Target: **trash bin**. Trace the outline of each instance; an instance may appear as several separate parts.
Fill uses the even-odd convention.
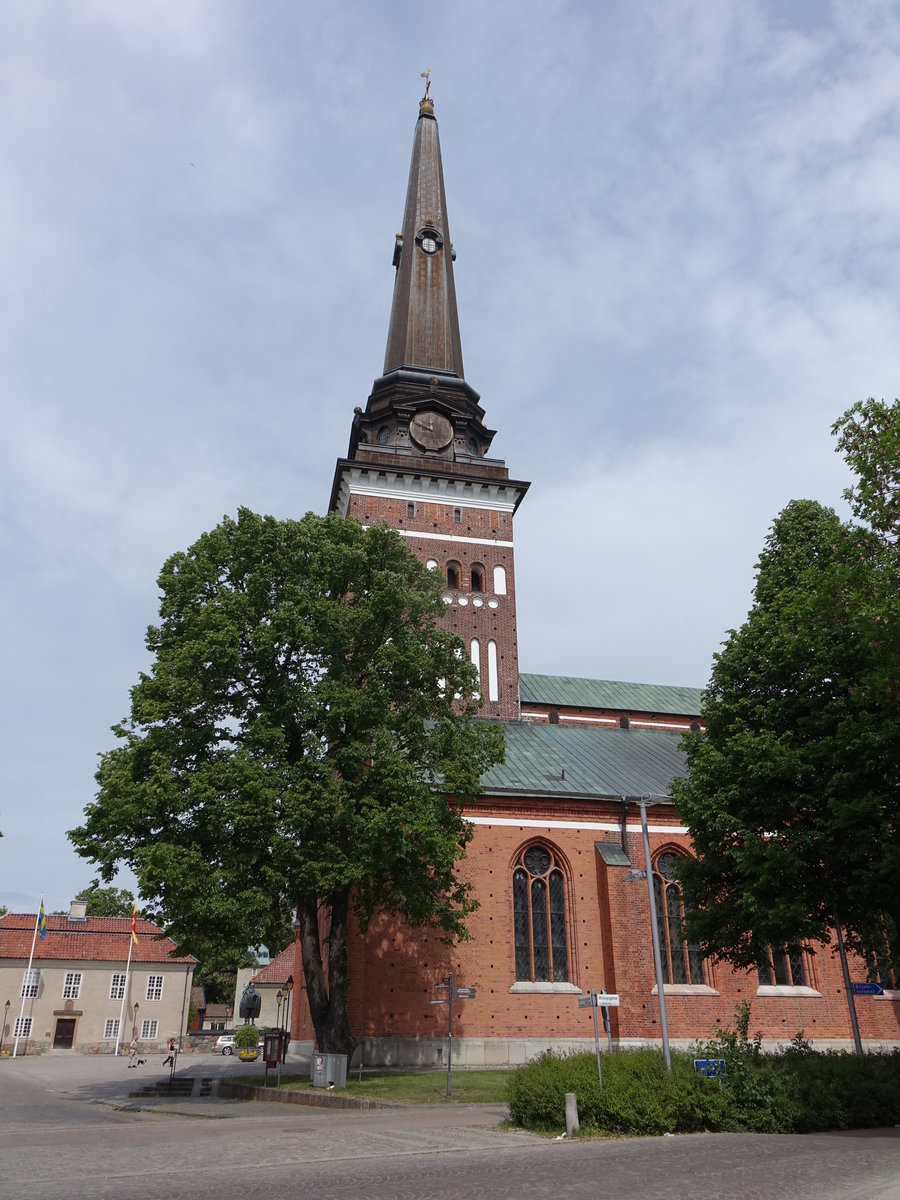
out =
[[[325,1053],[315,1052],[312,1057],[311,1083],[313,1087],[342,1088],[346,1087],[347,1078],[348,1056],[344,1054]]]

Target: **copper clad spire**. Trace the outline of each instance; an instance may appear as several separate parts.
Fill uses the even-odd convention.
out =
[[[437,122],[434,117],[434,105],[429,95],[430,79],[419,107],[419,117],[416,125],[402,229],[397,238],[394,257],[396,276],[384,368],[385,375],[400,368],[449,373],[464,378],[458,315],[452,265],[453,253],[450,238]]]

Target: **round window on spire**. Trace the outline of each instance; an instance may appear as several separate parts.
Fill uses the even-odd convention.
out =
[[[420,229],[416,235],[416,242],[423,252],[430,255],[435,253],[443,244],[443,239],[439,231],[432,226],[425,226]]]

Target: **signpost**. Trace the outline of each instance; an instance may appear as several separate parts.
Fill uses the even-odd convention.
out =
[[[853,982],[852,987],[853,995],[872,996],[880,996],[884,994],[882,985],[876,982]]]
[[[445,979],[434,985],[435,989],[446,991],[446,996],[438,999],[432,999],[427,1002],[431,1005],[448,1004],[448,1031],[446,1096],[450,1097],[451,1093],[452,1079],[452,1009],[453,1001],[459,999],[473,999],[476,995],[476,988],[453,988],[453,976],[451,972]]]
[[[578,997],[578,1008],[585,1008],[590,1007],[592,1011],[595,1039],[595,1046],[599,1083],[602,1088],[602,1074],[600,1053],[599,1034],[597,1019],[597,1007],[601,1008],[603,1012],[604,1026],[607,1032],[610,1053],[612,1053],[612,1044],[611,1031],[608,1019],[608,1008],[620,1006],[620,998],[618,994],[609,994],[602,990],[599,994],[592,988],[589,994]]]

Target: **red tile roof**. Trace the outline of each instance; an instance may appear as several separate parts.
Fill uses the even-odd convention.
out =
[[[294,975],[295,984],[299,979],[297,950],[296,943],[291,943],[271,961],[268,965],[257,972],[252,979],[253,984],[274,985],[280,985],[284,983],[289,975]]]
[[[214,1018],[223,1018],[230,1019],[233,1015],[233,1007],[231,1004],[219,1003],[210,1003],[205,1010],[205,1016],[207,1019]]]
[[[131,932],[131,918],[88,917],[83,920],[71,920],[68,915],[47,914],[47,938],[34,941],[34,961],[58,960],[123,962],[127,959]],[[199,961],[192,956],[172,956],[177,944],[158,927],[148,920],[138,919],[136,925],[138,940],[132,951],[132,962],[165,962],[187,964]],[[8,914],[0,919],[0,960],[13,959],[28,961],[35,929],[36,914]]]

